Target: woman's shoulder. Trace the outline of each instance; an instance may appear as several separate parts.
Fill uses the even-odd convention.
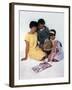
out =
[[[30,35],[28,31],[25,35],[25,38],[28,38]]]
[[[30,41],[30,37],[31,38],[29,33],[28,31],[25,35],[25,39],[26,41]]]
[[[33,34],[32,34],[29,32],[27,32],[26,35],[27,36],[37,35],[37,32],[36,32]]]
[[[30,34],[30,32],[28,32],[27,31],[26,36],[29,36]]]
[[[59,40],[55,40],[55,44],[59,44],[62,48],[62,44]]]

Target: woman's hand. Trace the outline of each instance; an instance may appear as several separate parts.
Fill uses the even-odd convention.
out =
[[[26,60],[27,60],[27,57],[25,57],[21,59],[21,61]]]

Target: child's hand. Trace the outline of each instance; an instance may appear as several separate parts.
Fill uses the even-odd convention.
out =
[[[23,58],[22,57],[21,61],[26,60],[27,60],[27,57]]]

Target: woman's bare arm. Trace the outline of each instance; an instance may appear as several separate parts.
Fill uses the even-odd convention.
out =
[[[25,41],[26,45],[25,52],[25,57],[21,59],[23,60],[26,60],[28,58],[29,46],[29,42],[27,41]]]

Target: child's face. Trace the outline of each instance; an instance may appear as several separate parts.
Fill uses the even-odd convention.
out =
[[[52,40],[56,39],[55,38],[55,35],[51,35],[50,38]]]
[[[32,33],[35,33],[37,29],[37,27],[32,27],[31,30]]]
[[[40,29],[42,29],[44,26],[44,24],[39,24],[38,27]]]

